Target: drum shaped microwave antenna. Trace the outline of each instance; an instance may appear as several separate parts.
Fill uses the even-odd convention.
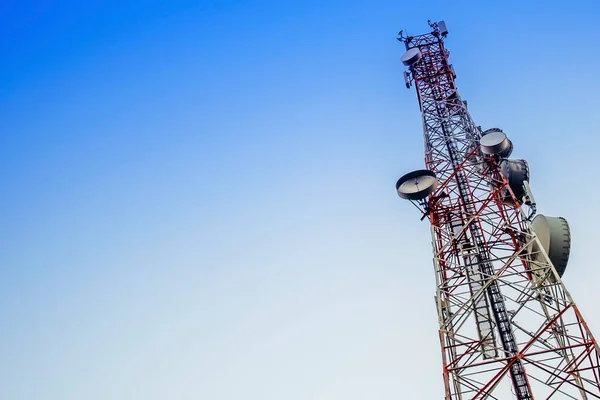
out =
[[[410,66],[414,64],[419,61],[422,57],[422,54],[419,48],[414,47],[416,48],[411,48],[406,51],[401,57],[401,62],[406,66]]]
[[[482,152],[487,155],[496,155],[504,158],[509,156],[512,152],[513,148],[512,142],[507,138],[506,134],[497,128],[493,128],[488,130],[484,131],[479,141],[481,148]]]
[[[500,164],[502,174],[507,180],[509,186],[519,203],[523,202],[523,197],[527,194],[524,183],[525,181],[529,181],[530,177],[530,173],[528,163],[522,159],[503,159]],[[512,197],[506,188],[502,193],[506,202],[512,202]]]

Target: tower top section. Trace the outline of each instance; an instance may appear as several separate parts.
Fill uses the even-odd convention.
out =
[[[398,34],[397,40],[404,42],[406,46],[407,50],[416,46],[413,43],[413,39],[424,36],[428,35],[432,35],[442,39],[446,37],[448,33],[448,30],[445,21],[433,22],[430,20],[427,21],[432,30],[430,33],[415,36],[409,35],[402,29]]]

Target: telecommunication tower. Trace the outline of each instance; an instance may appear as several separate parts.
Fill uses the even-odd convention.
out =
[[[527,161],[509,158],[514,145],[499,128],[483,130],[474,123],[455,85],[455,72],[448,60],[449,53],[443,44],[448,32],[444,22],[430,23],[431,32],[411,37],[401,31],[398,38],[407,48],[400,61],[409,69],[404,74],[406,87],[415,86],[421,112],[425,147],[425,168],[402,176],[396,184],[398,195],[416,205],[430,222],[436,283],[435,300],[438,314],[445,400],[514,399],[600,399],[600,348],[562,281],[570,251],[570,230],[565,218],[538,215],[529,183],[530,173]]]

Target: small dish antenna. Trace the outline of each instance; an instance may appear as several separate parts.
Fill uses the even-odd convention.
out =
[[[424,199],[429,195],[434,192],[437,187],[438,183],[435,173],[432,171],[424,169],[426,170],[416,170],[402,176],[396,183],[396,189],[399,196],[404,199],[420,201]]]
[[[507,137],[505,133],[498,129],[499,130],[491,130],[485,131],[480,139],[480,144],[482,152],[487,155],[497,155],[501,157],[508,157],[512,152],[513,146],[511,141]]]
[[[422,53],[420,52],[419,48],[414,47],[406,51],[401,57],[401,62],[406,66],[410,66],[414,64],[419,61],[422,57]]]

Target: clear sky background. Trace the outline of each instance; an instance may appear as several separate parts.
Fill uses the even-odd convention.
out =
[[[400,28],[415,34],[428,32],[427,19],[446,19],[450,33],[446,42],[457,73],[459,89],[478,125],[503,128],[515,145],[514,156],[530,161],[532,186],[541,213],[568,218],[574,242],[565,281],[592,329],[600,336],[600,263],[597,255],[600,212],[598,205],[598,122],[600,7],[596,1],[205,1],[1,1],[0,12],[0,399],[13,400],[192,400],[338,400],[443,398],[429,230],[411,205],[398,199],[393,185],[401,174],[424,166],[420,118],[415,93],[404,88],[400,58],[404,46],[394,39]]]

